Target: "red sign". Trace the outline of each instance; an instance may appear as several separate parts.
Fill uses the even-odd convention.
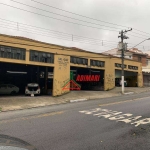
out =
[[[91,81],[96,81],[96,82],[100,81],[100,75],[78,75],[76,79],[76,81],[84,82]]]

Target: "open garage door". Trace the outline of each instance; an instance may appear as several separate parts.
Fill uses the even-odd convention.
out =
[[[137,72],[124,71],[124,79],[127,83],[127,87],[137,87]],[[120,86],[120,82],[122,74],[121,76],[121,70],[115,70],[115,84],[116,86]]]
[[[73,80],[78,84],[81,86],[81,90],[91,90],[95,91],[100,90],[104,90],[104,70],[100,70],[87,68],[81,68],[71,67],[71,71],[73,74]]]
[[[40,66],[28,65],[19,64],[7,63],[0,63],[0,94],[3,94],[10,95],[12,94],[6,91],[11,90],[13,89],[9,89],[11,85],[12,86],[19,88],[19,92],[18,92],[15,90],[11,92],[16,92],[16,95],[20,94],[23,95],[25,94],[25,89],[29,83],[36,83],[40,86],[38,86],[40,89],[40,94],[47,94],[51,95],[51,93],[53,85],[53,68],[51,67]],[[2,92],[3,87],[5,87],[5,93]],[[1,87],[2,85],[2,89]]]

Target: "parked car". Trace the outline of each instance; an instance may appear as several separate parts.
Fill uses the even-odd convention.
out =
[[[31,83],[27,84],[27,85],[25,89],[25,95],[29,95],[33,94],[36,95],[40,95],[41,91],[41,90],[38,83]]]
[[[17,86],[10,84],[1,84],[0,87],[0,94],[9,94],[14,95],[18,93],[19,92],[19,88]]]

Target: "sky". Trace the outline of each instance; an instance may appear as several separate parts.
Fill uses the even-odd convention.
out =
[[[150,52],[150,40],[145,40],[150,38],[150,19],[149,21],[150,11],[149,7],[150,5],[150,0],[20,0],[0,0],[0,33],[10,35],[27,37],[33,39],[49,43],[70,47],[77,47],[89,51],[96,52],[100,53],[112,49],[116,48],[121,38],[118,38],[120,30],[128,30],[132,28],[132,31],[127,32],[126,35],[130,38],[123,41],[128,43],[128,48],[131,48],[143,41],[145,41],[136,47],[144,52]]]

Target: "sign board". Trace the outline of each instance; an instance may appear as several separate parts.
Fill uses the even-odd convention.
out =
[[[92,81],[96,82],[100,81],[100,75],[77,75],[76,81],[79,82],[90,82],[88,81],[92,82]]]
[[[53,78],[53,72],[48,72],[48,78]]]

